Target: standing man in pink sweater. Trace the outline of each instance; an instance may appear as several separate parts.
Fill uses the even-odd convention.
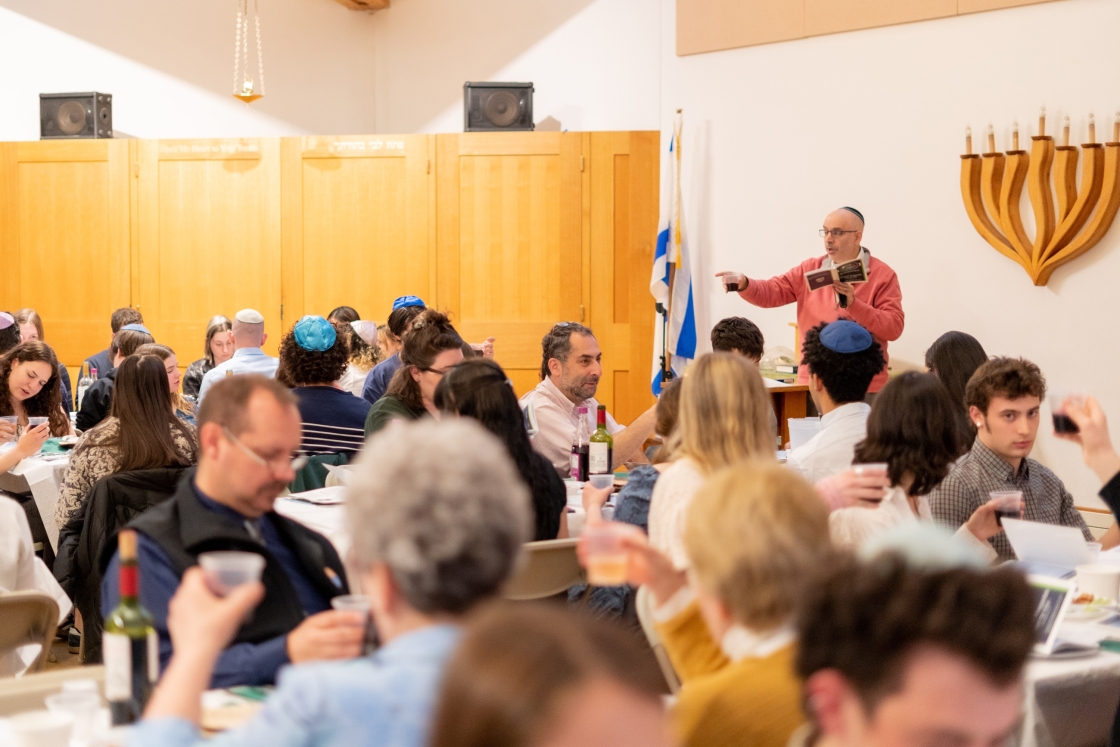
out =
[[[718,272],[717,276],[728,290],[737,289],[741,297],[750,303],[765,308],[782,306],[796,302],[799,330],[809,330],[820,323],[848,319],[858,323],[868,330],[880,345],[884,356],[889,361],[886,344],[900,337],[904,327],[901,290],[895,272],[882,261],[872,257],[867,249],[860,246],[864,224],[863,215],[855,208],[843,207],[828,215],[820,232],[823,238],[827,255],[806,260],[782,275],[766,280],[752,279],[733,271]],[[867,269],[868,282],[855,284],[837,282],[828,287],[810,291],[805,280],[805,273],[851,261],[859,257]],[[887,381],[888,373],[886,365],[870,384],[869,393],[877,393]],[[798,384],[807,384],[809,375],[808,367],[799,366]]]

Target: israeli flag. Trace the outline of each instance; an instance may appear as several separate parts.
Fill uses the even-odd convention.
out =
[[[655,301],[662,304],[666,313],[656,313],[651,388],[655,396],[661,392],[661,357],[663,349],[666,318],[668,322],[668,351],[672,371],[679,376],[696,354],[697,336],[689,252],[682,221],[681,180],[681,142],[682,120],[679,112],[674,123],[674,134],[670,141],[668,167],[664,169],[659,226],[650,289]],[[675,269],[670,287],[670,267]]]

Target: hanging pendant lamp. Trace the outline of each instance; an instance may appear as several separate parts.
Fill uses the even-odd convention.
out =
[[[258,0],[253,0],[252,16],[254,21],[257,57],[256,76],[250,69],[249,47],[250,25],[249,0],[238,0],[238,9],[236,22],[233,96],[247,104],[262,98],[265,94],[263,58]],[[259,88],[255,85],[259,79]]]

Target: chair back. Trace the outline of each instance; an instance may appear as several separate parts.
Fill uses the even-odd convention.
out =
[[[328,487],[328,471],[325,465],[338,466],[347,465],[349,461],[349,456],[344,453],[322,454],[310,456],[307,464],[298,471],[295,478],[289,485],[290,493],[298,493]]]
[[[643,586],[638,589],[635,600],[635,606],[642,629],[656,658],[670,692],[674,695],[678,694],[681,684],[675,670],[655,628],[653,617],[653,601],[649,589]]]
[[[21,591],[0,594],[0,655],[7,654],[22,646],[37,643],[42,646],[41,651],[27,671],[37,672],[47,660],[59,621],[59,607],[53,598],[43,592],[35,591]]]
[[[577,538],[528,542],[524,547],[525,556],[520,568],[507,585],[503,595],[507,599],[520,601],[540,599],[566,593],[571,586],[581,583],[585,580],[585,573],[578,560],[576,553]]]

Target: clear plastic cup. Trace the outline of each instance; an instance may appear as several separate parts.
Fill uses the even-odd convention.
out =
[[[71,737],[72,742],[85,744],[93,737],[94,723],[101,706],[101,699],[96,690],[96,682],[88,681],[93,683],[95,689],[91,692],[87,691],[66,691],[46,697],[45,702],[48,710],[55,713],[69,714],[73,719],[73,727]]]
[[[609,473],[607,474],[595,474],[589,475],[589,481],[594,488],[603,489],[613,487],[614,481],[614,475]]]
[[[889,465],[886,463],[862,463],[852,465],[853,472],[857,475],[861,475],[869,473],[887,473],[889,469]]]
[[[1008,518],[1018,519],[1022,518],[1023,502],[1023,496],[1021,491],[994,491],[989,493],[989,499],[997,501],[996,514],[997,523],[1002,527],[1002,518]]]
[[[198,556],[199,564],[203,570],[210,590],[217,595],[224,596],[238,586],[259,580],[265,564],[265,558],[259,554],[250,552],[222,551],[203,553]]]
[[[1092,565],[1098,564],[1103,545],[1097,542],[1088,542],[1086,543],[1090,556],[1089,564]]]
[[[1065,413],[1065,401],[1069,399],[1083,405],[1085,398],[1083,394],[1066,392],[1059,390],[1052,390],[1048,395],[1048,399],[1052,416],[1054,432],[1060,434],[1074,434],[1079,433],[1079,427]]]
[[[612,522],[584,526],[582,536],[586,539],[588,584],[595,586],[620,586],[626,583],[627,553],[622,541],[626,533],[626,526]]]
[[[40,425],[49,423],[49,418],[41,416],[37,416],[33,417],[28,417],[28,428],[34,428]]]
[[[8,719],[8,727],[11,735],[15,737],[15,747],[69,747],[74,721],[72,714],[45,710],[37,710],[14,715]]]
[[[331,607],[336,610],[357,612],[365,615],[365,637],[363,645],[363,654],[368,654],[376,650],[378,643],[377,633],[370,614],[370,600],[368,596],[357,594],[335,596],[331,600]]]

